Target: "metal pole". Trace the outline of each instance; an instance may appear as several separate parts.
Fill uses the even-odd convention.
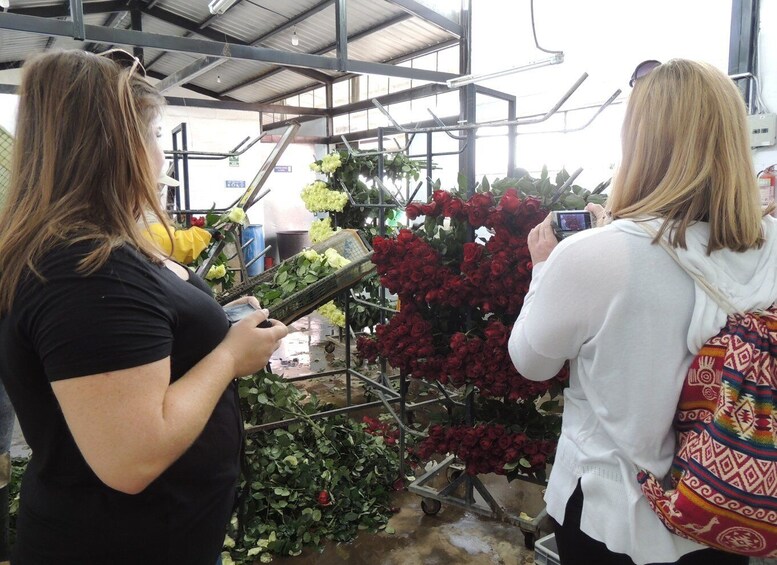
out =
[[[72,32],[72,37],[77,40],[84,40],[86,35],[85,29],[83,9],[82,0],[70,0],[70,13],[72,20],[73,27]]]

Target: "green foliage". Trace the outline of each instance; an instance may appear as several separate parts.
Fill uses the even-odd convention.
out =
[[[240,381],[239,389],[243,413],[248,424],[259,424],[297,417],[302,422],[248,436],[246,453],[250,468],[248,504],[244,538],[234,540],[234,547],[227,548],[235,563],[250,563],[257,558],[266,563],[271,555],[298,555],[306,545],[319,546],[327,540],[350,541],[361,530],[375,531],[384,528],[391,514],[390,495],[398,475],[398,452],[385,444],[383,437],[366,433],[364,425],[342,415],[314,421],[310,416],[328,407],[320,403],[315,396],[306,397],[295,387],[276,375],[262,373]],[[236,537],[234,521],[231,536]]]
[[[353,200],[347,203],[342,212],[330,212],[335,226],[347,229],[358,229],[365,233],[369,242],[379,234],[379,217],[381,212],[379,208],[368,208],[359,204],[376,204],[382,201],[386,204],[397,204],[395,199],[385,193],[381,195],[379,187],[373,185],[372,179],[378,176],[379,155],[354,155],[344,150],[337,152],[341,164],[332,173],[321,173],[327,175],[327,181],[333,190],[347,190]],[[426,166],[425,161],[409,159],[402,151],[396,153],[383,155],[383,182],[389,187],[389,191],[401,188],[404,184],[420,179],[420,170]],[[380,320],[380,311],[350,301],[349,308],[349,317],[351,328],[358,332],[376,325]],[[380,284],[378,278],[368,278],[353,289],[359,298],[375,303],[379,302]],[[393,235],[404,211],[393,208],[383,208],[385,231],[388,236]],[[346,302],[342,296],[335,300],[338,307],[344,310]],[[319,171],[323,163],[322,159],[313,164]]]
[[[272,281],[260,284],[254,288],[254,294],[259,300],[263,307],[271,309],[286,298],[338,270],[331,266],[323,255],[312,251],[307,253],[302,253],[282,263],[277,269]]]
[[[501,196],[507,188],[513,187],[517,189],[521,197],[532,196],[539,198],[542,202],[542,206],[550,210],[570,210],[583,209],[587,203],[592,203],[604,205],[607,198],[601,191],[609,185],[609,180],[601,183],[592,191],[575,184],[568,187],[559,195],[559,189],[571,176],[564,168],[556,175],[555,183],[551,181],[546,167],[544,167],[539,179],[526,175],[518,179],[511,178],[497,179],[490,184],[491,191],[497,196]]]
[[[346,189],[356,204],[349,202],[342,212],[332,214],[338,227],[360,229],[369,233],[370,238],[377,234],[377,220],[381,210],[362,206],[358,204],[377,204],[381,198],[380,189],[372,184],[372,179],[378,175],[379,155],[353,155],[346,151],[340,151],[341,166],[327,177],[334,190]],[[383,182],[390,186],[418,180],[421,168],[425,166],[425,162],[409,159],[403,152],[383,155]],[[391,209],[384,209],[388,226],[398,212]],[[385,204],[396,203],[392,197],[384,193],[382,197]]]
[[[9,540],[10,546],[13,546],[16,535],[16,524],[19,507],[19,496],[21,485],[22,477],[27,467],[29,460],[28,458],[16,458],[12,460],[12,467],[11,480],[9,484]]]

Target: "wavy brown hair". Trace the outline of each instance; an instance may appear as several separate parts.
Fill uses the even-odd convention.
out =
[[[742,251],[762,245],[762,211],[751,157],[745,105],[741,95],[731,79],[711,65],[676,58],[661,65],[636,82],[628,104],[622,130],[622,161],[614,179],[608,205],[614,218],[658,217],[664,219],[659,236],[668,231],[670,243],[676,247],[686,247],[685,233],[688,226],[697,221],[709,222],[710,231],[707,253],[723,248]]]
[[[85,241],[93,242],[93,249],[79,263],[78,271],[88,275],[104,264],[113,249],[123,245],[131,245],[156,262],[155,247],[143,234],[148,225],[145,215],[146,210],[164,225],[168,223],[159,201],[157,174],[152,164],[153,136],[152,123],[162,110],[164,99],[136,70],[124,68],[110,59],[82,51],[49,52],[32,58],[23,66],[10,186],[5,207],[0,216],[0,313],[10,310],[19,282],[28,271],[42,278],[36,267],[42,255],[59,246]]]

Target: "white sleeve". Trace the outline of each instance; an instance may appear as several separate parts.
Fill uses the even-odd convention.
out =
[[[582,242],[565,241],[561,243],[552,253],[547,261],[534,266],[533,277],[521,311],[515,324],[508,344],[509,354],[519,373],[530,380],[547,380],[556,375],[566,360],[576,357],[584,343],[592,337],[601,323],[609,300],[607,289],[602,288],[602,279],[597,274],[596,264],[599,258],[591,258],[590,247]]]

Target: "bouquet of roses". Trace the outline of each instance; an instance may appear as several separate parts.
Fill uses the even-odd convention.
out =
[[[474,427],[461,425],[436,429],[420,449],[422,454],[454,452],[464,461],[469,473],[494,472],[514,476],[519,472],[537,475],[552,458],[558,432],[547,434],[549,428],[556,430],[557,415],[530,409],[542,395],[555,396],[561,391],[569,375],[566,367],[550,381],[535,382],[522,378],[508,356],[507,342],[531,281],[532,265],[527,243],[528,232],[545,218],[550,208],[583,207],[587,201],[602,202],[603,198],[574,185],[561,195],[559,191],[569,175],[562,171],[553,185],[544,171],[542,178],[505,179],[490,185],[485,180],[474,194],[468,197],[462,189],[450,191],[435,190],[428,204],[411,203],[405,210],[409,220],[425,217],[418,228],[400,230],[394,238],[373,238],[373,259],[382,284],[399,298],[401,309],[385,324],[377,326],[374,338],[361,337],[356,345],[360,355],[371,362],[380,355],[403,374],[463,390],[465,394],[478,391],[477,399],[504,404],[502,415],[513,419],[509,434],[492,418],[493,410],[480,412],[484,419]],[[527,417],[537,420],[550,419],[553,425],[535,427],[536,435],[527,437]],[[521,417],[509,416],[511,409]],[[471,238],[476,229],[479,237]]]

